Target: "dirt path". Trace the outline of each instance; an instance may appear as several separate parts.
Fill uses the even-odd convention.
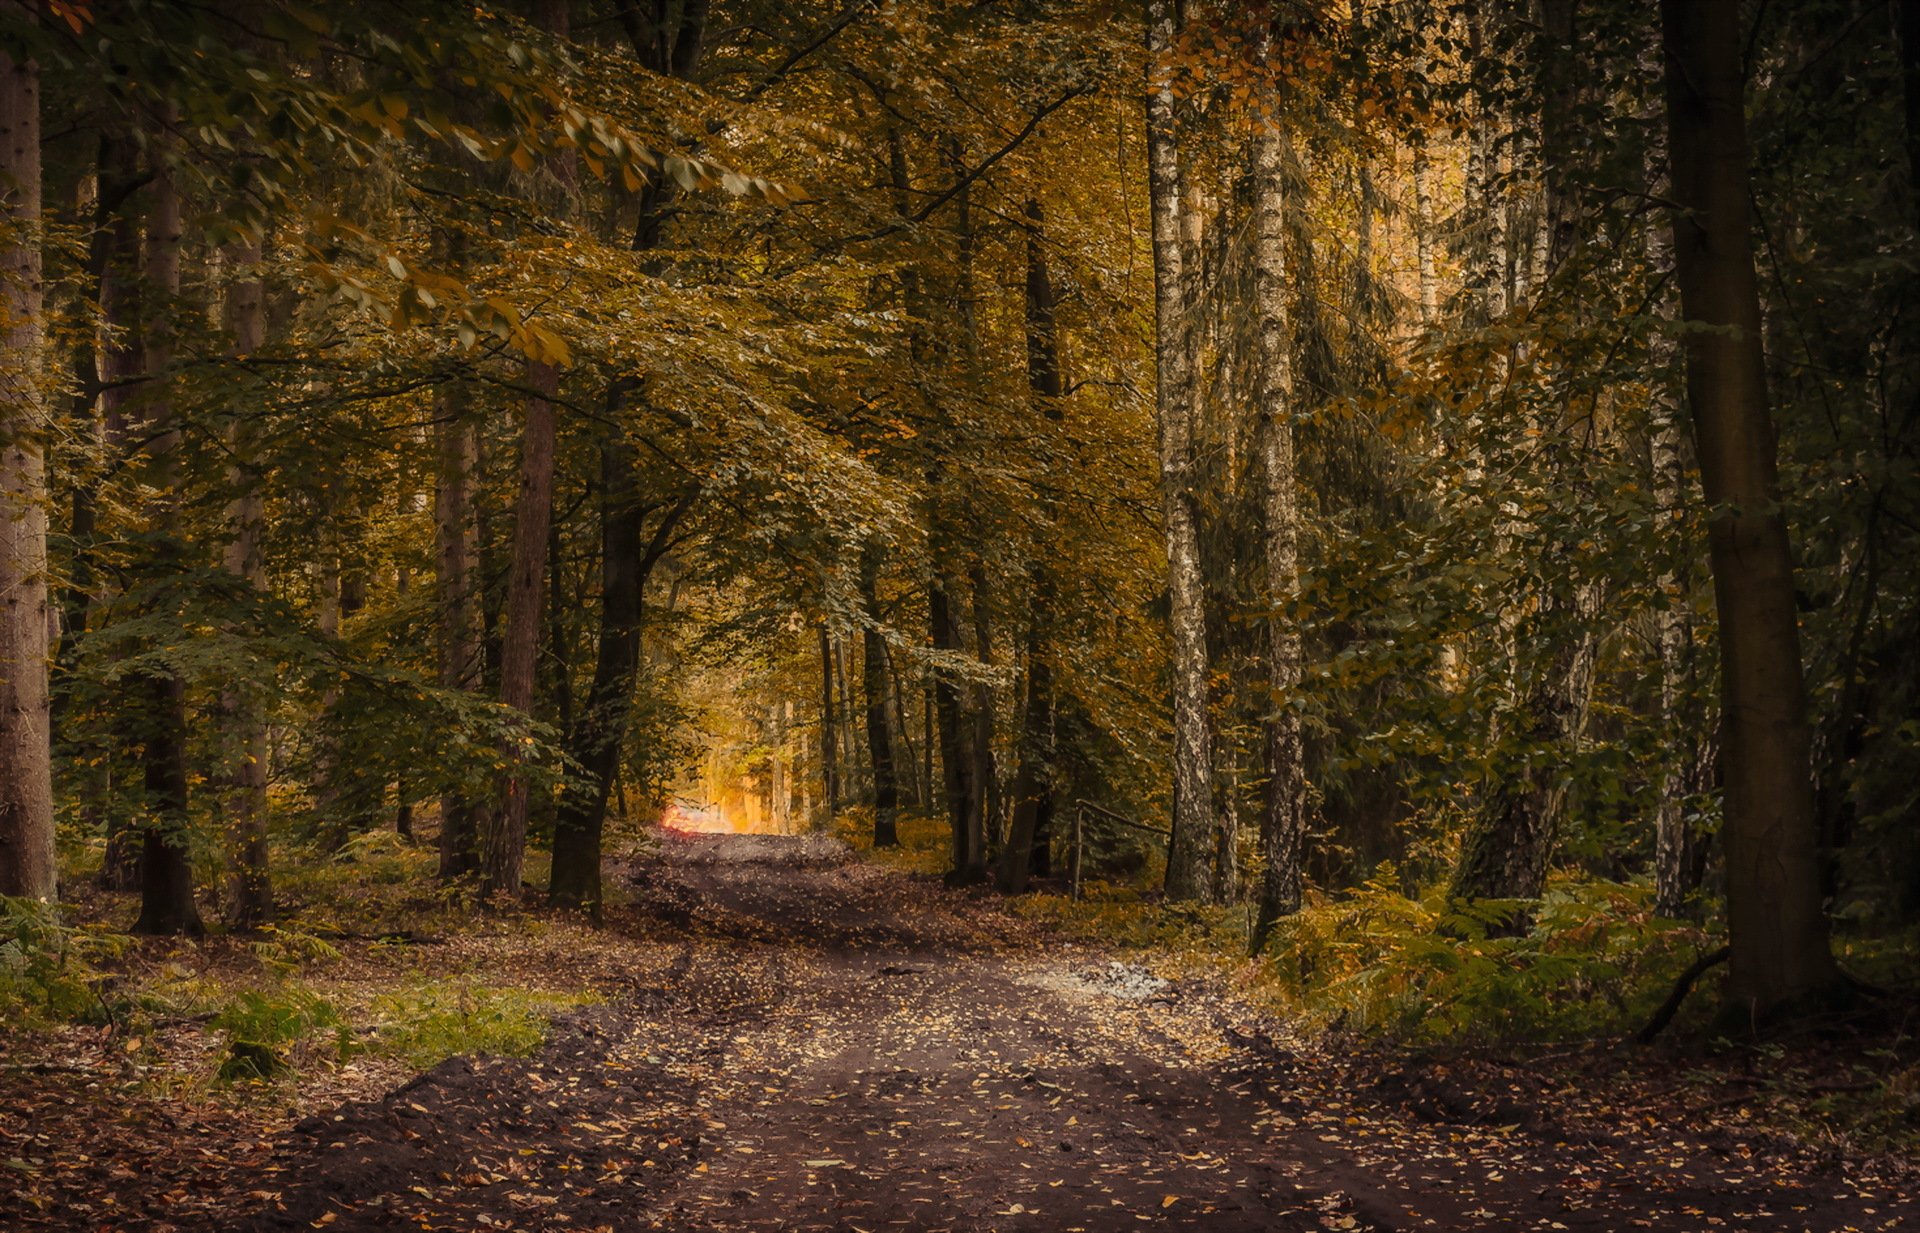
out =
[[[656,932],[686,939],[663,963],[637,971],[629,995],[568,1022],[538,1059],[452,1061],[385,1098],[303,1123],[248,1183],[247,1211],[232,1227],[790,1230],[1450,1229],[1920,1229],[1920,1206],[1889,1184],[1781,1154],[1777,1147],[1629,1119],[1588,1101],[1540,1096],[1545,1079],[1520,1075],[1510,1093],[1460,1092],[1442,1072],[1391,1070],[1294,1055],[1241,1005],[1204,986],[1164,984],[1139,969],[1039,933],[982,902],[853,862],[828,846],[763,838],[685,837],[633,872]]]

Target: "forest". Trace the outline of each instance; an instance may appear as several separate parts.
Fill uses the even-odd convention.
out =
[[[1920,1219],[1920,480],[1920,0],[0,0],[0,1227],[30,1229],[1125,1229],[1897,1229]]]

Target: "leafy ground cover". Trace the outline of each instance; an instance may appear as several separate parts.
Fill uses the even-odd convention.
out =
[[[19,1228],[1119,1229],[1139,1226],[1218,1229],[1901,1229],[1920,1219],[1920,1175],[1894,1142],[1904,1063],[1830,1034],[1818,1042],[1638,1050],[1603,1040],[1548,1045],[1420,1043],[1298,1012],[1298,989],[1243,954],[1232,924],[1103,888],[1081,905],[1045,889],[1008,911],[1001,900],[916,872],[915,846],[872,862],[829,837],[696,836],[623,862],[605,929],[536,913],[451,925],[423,911],[407,940],[298,934],[143,947],[88,959],[136,1009],[99,1024],[43,1022],[9,1038],[0,1102],[34,1116],[0,1121],[0,1219]],[[223,1081],[217,1072],[240,1038],[269,1046],[286,1068]]]

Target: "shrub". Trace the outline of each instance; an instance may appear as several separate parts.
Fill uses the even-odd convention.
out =
[[[218,1076],[222,1081],[269,1080],[291,1071],[288,1056],[293,1046],[315,1033],[330,1033],[336,1053],[344,1059],[355,1047],[353,1032],[330,1001],[297,984],[269,990],[244,990],[235,995],[209,1023],[228,1036],[228,1054],[219,1067]]]
[[[1535,908],[1531,929],[1514,937],[1495,932],[1523,906],[1501,900],[1465,905],[1436,890],[1416,900],[1398,893],[1390,870],[1339,899],[1314,895],[1301,913],[1282,923],[1268,952],[1268,973],[1290,1002],[1322,1021],[1421,1040],[1587,1036],[1624,1030],[1651,1013],[1680,969],[1713,944],[1699,927],[1656,917],[1651,908],[1651,887],[1643,883],[1557,881]]]
[[[107,1013],[101,990],[107,978],[96,964],[122,954],[132,939],[101,930],[72,928],[62,920],[57,905],[21,898],[0,896],[0,1020],[94,1021]]]
[[[516,988],[497,988],[481,985],[448,986],[437,984],[384,996],[375,1003],[381,1017],[376,1046],[382,1051],[402,1058],[416,1069],[425,1069],[460,1053],[481,1053],[528,1056],[545,1041],[552,1015],[562,1008],[584,1004],[589,998]]]

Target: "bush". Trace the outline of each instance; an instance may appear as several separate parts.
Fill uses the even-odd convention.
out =
[[[1660,918],[1651,911],[1651,887],[1643,883],[1557,881],[1534,909],[1532,928],[1517,937],[1493,935],[1523,905],[1497,900],[1464,905],[1436,890],[1417,900],[1398,893],[1390,870],[1338,900],[1314,895],[1301,913],[1282,923],[1269,950],[1268,971],[1287,999],[1320,1021],[1419,1040],[1506,1039],[1585,1036],[1623,1031],[1650,1015],[1682,968],[1713,943],[1699,927]]]
[[[26,899],[0,896],[0,1021],[96,1021],[107,1013],[101,990],[106,978],[96,964],[122,954],[132,939],[100,930],[72,928],[63,922],[57,905]]]
[[[219,1067],[218,1076],[222,1081],[271,1080],[291,1071],[288,1055],[293,1047],[314,1033],[330,1034],[336,1054],[343,1059],[355,1049],[353,1032],[330,1001],[297,984],[270,990],[245,990],[235,995],[209,1023],[228,1036],[228,1054]]]

